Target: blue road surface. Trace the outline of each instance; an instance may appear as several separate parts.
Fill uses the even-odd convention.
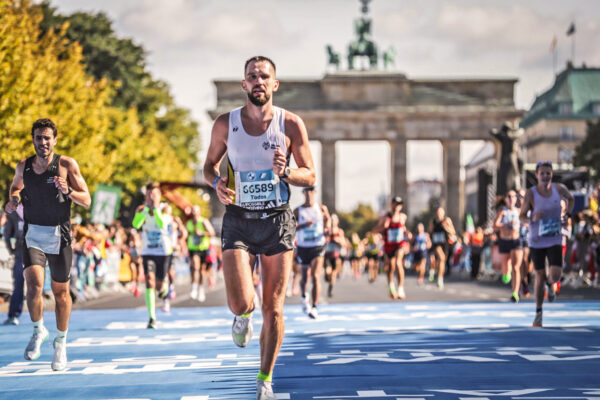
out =
[[[600,301],[552,303],[544,307],[544,328],[531,328],[535,306],[531,303],[400,303],[324,305],[317,320],[309,320],[295,304],[285,307],[286,335],[274,374],[274,388],[279,399],[432,399],[498,400],[509,399],[600,399]],[[232,342],[230,333],[232,316],[226,308],[177,308],[169,315],[159,313],[158,330],[146,330],[147,314],[144,309],[73,311],[68,338],[69,363],[66,372],[53,372],[50,367],[53,351],[50,343],[56,332],[53,312],[43,316],[52,338],[43,346],[42,356],[35,363],[24,360],[23,353],[32,331],[32,325],[23,318],[21,326],[0,326],[0,399],[154,399],[210,400],[217,399],[255,399],[255,376],[259,368],[260,312],[254,315],[255,337],[246,349],[237,348]]]

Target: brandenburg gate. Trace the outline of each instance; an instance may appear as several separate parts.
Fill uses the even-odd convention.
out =
[[[443,150],[443,168],[444,174],[442,196],[449,216],[455,221],[461,221],[463,214],[463,200],[460,191],[460,140],[490,140],[490,130],[501,126],[504,121],[518,120],[523,114],[514,107],[514,86],[518,79],[468,79],[412,80],[402,74],[377,71],[350,71],[328,74],[319,79],[280,79],[280,90],[274,94],[274,103],[298,114],[306,124],[310,140],[319,140],[322,149],[321,162],[322,201],[331,209],[335,209],[336,189],[336,141],[366,141],[370,140],[387,141],[391,147],[392,194],[407,197],[407,140],[440,140]],[[216,80],[215,84],[217,91],[217,106],[210,113],[213,119],[220,114],[245,104],[246,99],[238,80]]]

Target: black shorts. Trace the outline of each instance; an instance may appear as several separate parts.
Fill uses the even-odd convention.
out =
[[[229,205],[223,218],[222,231],[222,247],[223,251],[233,249],[241,249],[255,255],[262,254],[270,256],[294,249],[294,242],[296,231],[296,222],[292,210],[288,207],[282,210],[274,212],[264,218],[253,218],[261,214],[261,212],[245,212],[238,207],[236,209]]]
[[[157,281],[164,281],[169,266],[168,264],[170,256],[150,255],[142,255],[144,272],[146,276],[150,272],[154,273]]]
[[[203,250],[205,251],[199,250],[189,250],[189,255],[191,260],[194,256],[199,256],[200,258],[200,263],[203,264],[204,264],[208,261],[206,261],[208,254],[208,250]]]
[[[45,268],[47,261],[48,263],[52,280],[56,282],[63,283],[70,281],[70,273],[72,262],[72,249],[70,245],[66,246],[61,246],[59,254],[47,254],[36,248],[28,248],[24,247],[23,252],[23,262],[24,268],[34,265],[38,265]]]
[[[325,253],[325,245],[321,246],[309,247],[297,247],[298,259],[299,263],[303,265],[310,265],[313,260],[319,257],[323,257]]]
[[[534,265],[535,270],[541,270],[545,269],[546,263],[546,257],[550,266],[557,266],[562,268],[563,264],[562,245],[555,245],[550,247],[544,248],[530,248],[530,258]]]
[[[428,252],[427,250],[418,250],[413,253],[413,260],[415,263],[427,258]]]
[[[498,238],[498,245],[499,253],[502,254],[508,254],[513,250],[518,249],[522,249],[522,243],[520,239],[519,238],[515,239],[506,239]]]

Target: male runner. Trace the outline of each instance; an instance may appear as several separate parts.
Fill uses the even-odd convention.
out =
[[[555,295],[553,284],[560,280],[563,265],[562,248],[561,221],[564,216],[561,211],[561,199],[565,199],[567,203],[566,214],[570,214],[574,205],[574,198],[565,186],[559,183],[552,183],[553,169],[551,161],[537,163],[536,170],[537,185],[528,189],[523,200],[520,216],[521,221],[530,223],[529,237],[530,255],[533,262],[536,275],[535,289],[536,301],[536,313],[533,324],[534,327],[542,327],[543,323],[542,308],[545,293],[543,285],[547,285],[548,299],[549,303],[555,300]],[[546,258],[550,267],[548,276],[546,272]],[[529,218],[527,212],[531,212]]]
[[[318,314],[317,309],[321,288],[320,275],[323,267],[326,241],[326,233],[329,228],[330,219],[328,210],[326,206],[315,203],[316,190],[313,186],[304,188],[305,202],[293,211],[297,221],[296,232],[298,257],[300,261],[302,272],[300,285],[303,300],[304,310],[310,318],[316,319]],[[307,296],[306,286],[309,273],[312,281],[312,297]]]
[[[160,184],[153,182],[146,185],[145,203],[138,207],[131,225],[136,229],[142,229],[142,251],[141,251],[146,287],[145,299],[149,315],[148,329],[156,329],[156,288],[159,288],[159,297],[164,300],[168,294],[168,287],[165,280],[167,273],[169,257],[172,253],[171,240],[168,227],[169,220],[162,214],[160,207],[161,194]]]
[[[194,205],[192,208],[192,218],[188,220],[186,226],[188,234],[187,243],[190,258],[191,278],[191,288],[190,297],[203,303],[206,299],[204,283],[208,275],[208,267],[207,258],[210,247],[210,240],[215,234],[214,228],[208,219],[202,217],[200,206]]]
[[[392,299],[405,299],[406,295],[403,283],[405,274],[404,267],[404,255],[411,239],[410,234],[406,229],[406,225],[407,215],[402,212],[403,204],[403,199],[399,196],[395,196],[390,203],[390,210],[380,218],[378,224],[373,231],[383,235],[389,294]],[[397,291],[394,282],[394,274],[397,274],[398,280]]]
[[[246,105],[218,117],[214,123],[204,169],[204,178],[213,185],[221,202],[227,206],[222,229],[223,269],[229,307],[235,315],[232,331],[235,344],[244,348],[252,337],[251,317],[255,307],[250,254],[259,254],[262,271],[263,298],[262,303],[263,325],[260,339],[261,365],[257,380],[257,399],[275,399],[271,385],[273,368],[284,336],[283,303],[292,265],[295,224],[293,214],[289,206],[290,184],[305,187],[315,185],[315,171],[305,126],[299,116],[273,105],[272,96],[279,86],[274,63],[266,57],[256,56],[245,62],[242,88],[248,97]],[[227,177],[220,176],[219,166],[226,152],[229,160]],[[298,169],[289,168],[289,159],[293,153]]]
[[[40,347],[50,336],[43,324],[43,304],[42,295],[46,262],[49,266],[52,280],[51,285],[56,304],[56,312],[57,335],[54,341],[55,354],[51,366],[56,371],[65,369],[67,364],[66,339],[72,303],[69,289],[72,258],[70,219],[71,202],[87,208],[91,205],[91,198],[86,184],[74,159],[54,153],[58,133],[55,123],[49,119],[39,119],[33,123],[31,133],[36,154],[18,163],[10,191],[10,201],[4,206],[7,213],[13,213],[22,201],[25,239],[23,257],[24,275],[27,288],[26,300],[30,316],[34,326],[34,332],[25,350],[25,359],[36,360],[40,355]]]
[[[339,225],[339,218],[337,214],[333,213],[330,216],[330,223],[329,232],[327,236],[327,244],[325,250],[325,260],[327,264],[325,268],[325,278],[328,283],[328,288],[327,293],[329,298],[333,296],[333,288],[336,282],[337,278],[341,274],[343,266],[342,257],[342,251],[345,245],[345,235],[343,229]]]

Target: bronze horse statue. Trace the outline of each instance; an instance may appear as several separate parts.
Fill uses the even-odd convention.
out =
[[[354,69],[354,58],[357,56],[363,56],[368,57],[370,68],[377,68],[378,62],[378,51],[375,42],[369,38],[371,27],[371,20],[366,18],[362,18],[355,21],[355,31],[358,36],[358,39],[350,43],[348,47],[348,53],[347,57],[348,63],[348,67],[350,70]]]

